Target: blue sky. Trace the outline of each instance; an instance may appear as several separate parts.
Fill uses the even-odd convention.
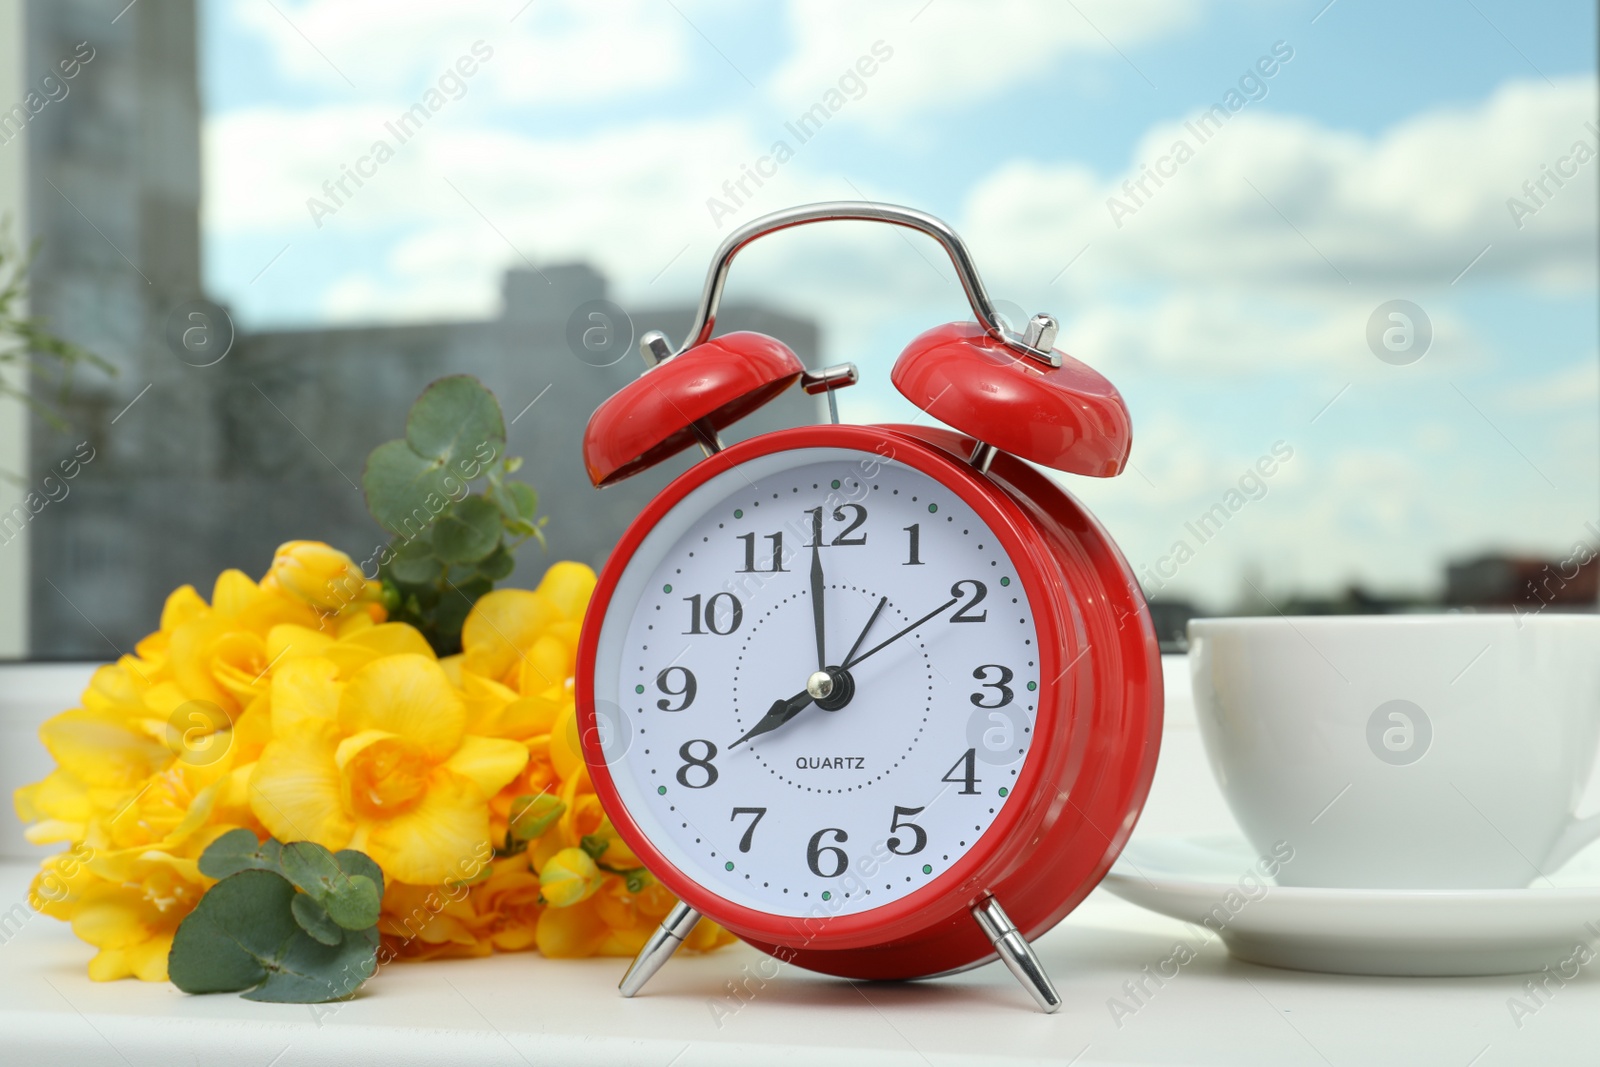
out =
[[[550,1],[405,6],[357,0],[209,0],[203,5],[207,281],[247,326],[493,315],[500,272],[513,263],[589,259],[607,271],[625,308],[684,301],[695,293],[711,250],[731,226],[792,202],[863,196],[911,204],[947,218],[968,238],[996,295],[1063,318],[1062,345],[1116,381],[1135,413],[1135,470],[1106,484],[1072,480],[1142,571],[1168,556],[1185,528],[1279,440],[1295,452],[1268,488],[1159,589],[1225,607],[1249,578],[1270,595],[1360,581],[1388,589],[1429,589],[1445,560],[1496,547],[1565,555],[1600,517],[1600,383],[1595,280],[1596,160],[1585,165],[1518,230],[1504,202],[1568,152],[1595,117],[1595,10],[1590,4],[1479,0],[1401,5],[1142,0],[1122,3],[944,0],[863,6],[838,0],[742,5],[726,0],[625,0],[598,8]],[[843,404],[851,420],[907,419],[916,413],[887,384],[888,363],[911,336],[964,311],[936,256],[866,227],[799,232],[743,256],[729,295],[765,299],[822,320],[830,360],[856,359],[869,380]],[[494,52],[418,137],[319,228],[305,204],[480,39]],[[1115,225],[1105,203],[1274,46],[1294,51],[1250,102],[1135,214]],[[878,41],[892,53],[792,161],[719,227],[705,202],[760,155]],[[1427,356],[1408,367],[1385,365],[1366,347],[1365,322],[1379,303],[1402,297],[1423,306],[1437,333]]]

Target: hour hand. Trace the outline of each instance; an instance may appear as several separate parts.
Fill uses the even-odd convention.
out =
[[[736,747],[756,736],[772,731],[785,724],[807,706],[813,702],[813,698],[808,691],[803,691],[793,697],[776,701],[762,718],[748,731],[729,747]]]

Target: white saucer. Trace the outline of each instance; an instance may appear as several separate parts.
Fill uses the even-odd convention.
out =
[[[1549,968],[1570,978],[1600,942],[1600,864],[1593,849],[1535,888],[1504,890],[1376,890],[1281,887],[1259,877],[1256,851],[1238,837],[1153,838],[1130,843],[1103,883],[1111,892],[1133,903],[1219,934],[1234,957],[1250,962],[1300,970],[1372,975],[1449,976],[1521,973]]]

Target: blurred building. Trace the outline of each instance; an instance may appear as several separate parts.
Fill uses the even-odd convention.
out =
[[[187,582],[206,592],[224,567],[263,573],[277,543],[315,537],[364,555],[384,536],[367,514],[359,485],[367,451],[402,433],[408,406],[430,381],[447,373],[474,373],[500,397],[509,425],[509,449],[527,460],[520,477],[537,487],[550,550],[525,547],[513,584],[533,584],[548,562],[567,557],[598,564],[647,500],[691,461],[687,456],[600,493],[589,487],[579,447],[587,417],[600,402],[643,369],[636,352],[607,367],[580,360],[567,342],[567,321],[579,304],[606,296],[606,279],[584,264],[511,271],[505,278],[502,315],[492,321],[280,331],[237,337],[225,359],[207,367],[169,341],[170,326],[186,327],[188,308],[203,295],[199,226],[201,196],[196,18],[193,0],[125,4],[127,0],[28,0],[26,7],[27,84],[60,77],[60,60],[92,52],[60,96],[26,117],[27,230],[43,244],[32,277],[32,309],[62,335],[112,361],[117,376],[80,375],[64,433],[38,417],[30,425],[32,482],[86,446],[94,451],[61,500],[48,504],[31,525],[30,652],[34,657],[110,657],[156,626],[166,593]],[[819,337],[815,324],[757,306],[726,306],[720,325],[775,334],[814,366]],[[779,427],[817,421],[825,409],[796,389],[724,435],[729,441]],[[633,311],[637,331],[656,327],[682,338],[694,313],[688,306]]]
[[[1490,554],[1447,566],[1445,600],[1448,605],[1526,609],[1550,607],[1592,611],[1600,597],[1600,561],[1591,550],[1560,561],[1537,557]]]

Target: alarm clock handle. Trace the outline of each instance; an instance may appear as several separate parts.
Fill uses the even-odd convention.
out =
[[[619,991],[623,997],[632,998],[654,976],[682,944],[701,917],[699,911],[680,901],[666,917],[640,950],[619,984]]]
[[[1053,350],[1056,321],[1048,315],[1034,315],[1024,335],[1014,335],[1006,331],[963,240],[948,224],[933,215],[903,206],[863,201],[831,201],[798,206],[765,215],[736,230],[719,246],[711,264],[693,323],[683,344],[672,351],[658,331],[651,331],[641,338],[641,352],[649,367],[708,341],[713,333],[728,272],[737,253],[759,238],[788,228],[822,221],[864,221],[885,223],[913,229],[935,238],[948,254],[979,325],[996,340],[1029,359],[1050,367],[1061,367],[1061,356]]]

